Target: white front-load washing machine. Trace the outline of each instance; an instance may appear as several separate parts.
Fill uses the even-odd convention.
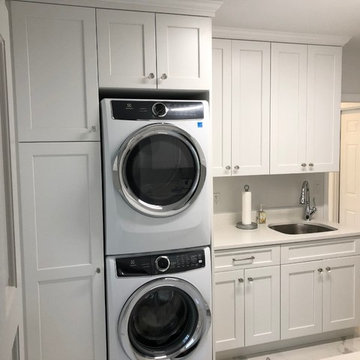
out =
[[[211,205],[210,176],[207,174],[210,124],[207,101],[146,100],[117,99],[103,99],[101,103],[102,119],[102,153],[105,221],[105,255],[130,254],[140,252],[158,251],[210,245],[210,229]]]
[[[153,360],[157,359],[186,360],[213,360],[212,341],[211,312],[211,281],[210,248],[206,247],[178,251],[154,253],[131,256],[110,256],[106,258],[107,280],[107,319],[108,341],[108,360]]]

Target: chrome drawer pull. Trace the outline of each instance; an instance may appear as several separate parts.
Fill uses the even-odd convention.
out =
[[[237,259],[235,258],[231,259],[234,261],[232,262],[247,261],[253,261],[255,258],[255,256],[249,256],[251,257]]]

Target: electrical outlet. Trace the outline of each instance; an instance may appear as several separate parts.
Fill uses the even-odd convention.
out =
[[[218,192],[214,193],[213,192],[213,197],[214,205],[218,205],[220,201],[220,193]]]

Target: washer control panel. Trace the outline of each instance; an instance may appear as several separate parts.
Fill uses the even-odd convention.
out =
[[[116,259],[117,277],[141,276],[150,275],[166,274],[182,272],[200,268],[205,266],[205,254],[203,249],[195,250],[183,252],[178,252],[155,254],[140,256],[120,257]]]

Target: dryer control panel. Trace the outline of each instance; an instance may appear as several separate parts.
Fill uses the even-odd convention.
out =
[[[134,256],[121,258],[117,258],[116,261],[117,277],[123,277],[153,275],[176,273],[187,271],[203,267],[205,266],[205,255],[204,250],[200,249],[201,250],[195,250],[183,252],[178,252],[155,254],[139,256]]]
[[[111,100],[112,114],[113,120],[152,120],[156,119],[167,120],[179,120],[204,119],[204,104],[199,101],[181,101],[131,100]]]

